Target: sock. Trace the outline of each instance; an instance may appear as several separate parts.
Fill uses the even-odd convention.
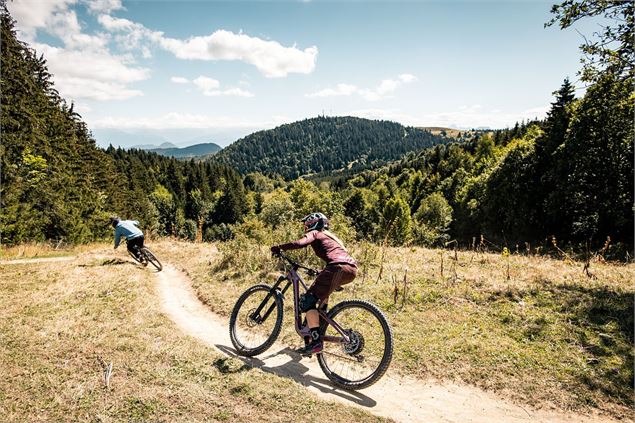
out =
[[[315,343],[319,342],[320,340],[319,326],[314,328],[310,328],[310,333],[312,342]]]

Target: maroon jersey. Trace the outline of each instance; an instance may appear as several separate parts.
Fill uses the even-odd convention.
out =
[[[325,261],[327,265],[334,264],[350,264],[356,266],[356,262],[348,253],[342,244],[336,240],[337,238],[333,235],[329,236],[324,232],[314,230],[306,233],[300,240],[284,244],[277,246],[282,250],[290,250],[303,248],[310,245],[318,257]]]

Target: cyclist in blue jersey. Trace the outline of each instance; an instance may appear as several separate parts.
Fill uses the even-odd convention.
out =
[[[139,261],[142,261],[142,257],[140,250],[144,245],[144,233],[138,228],[139,222],[134,220],[122,220],[118,217],[110,217],[111,224],[115,230],[115,241],[114,248],[117,249],[121,241],[122,236],[126,240],[128,251],[134,255]]]

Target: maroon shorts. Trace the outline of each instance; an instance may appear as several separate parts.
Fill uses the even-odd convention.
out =
[[[357,267],[353,265],[344,263],[338,264],[329,264],[321,271],[314,282],[307,291],[318,297],[318,298],[324,302],[334,290],[345,284],[352,282],[356,276],[357,272]]]

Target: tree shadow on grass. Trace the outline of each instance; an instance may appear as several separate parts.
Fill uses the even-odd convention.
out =
[[[618,399],[625,404],[632,404],[632,388],[635,381],[633,368],[634,364],[634,301],[633,292],[612,289],[605,286],[588,287],[578,284],[545,286],[544,289],[552,292],[554,300],[559,308],[559,312],[566,316],[573,329],[572,337],[577,340],[582,349],[588,365],[584,372],[578,375],[580,381],[594,391],[600,391],[606,395]]]

